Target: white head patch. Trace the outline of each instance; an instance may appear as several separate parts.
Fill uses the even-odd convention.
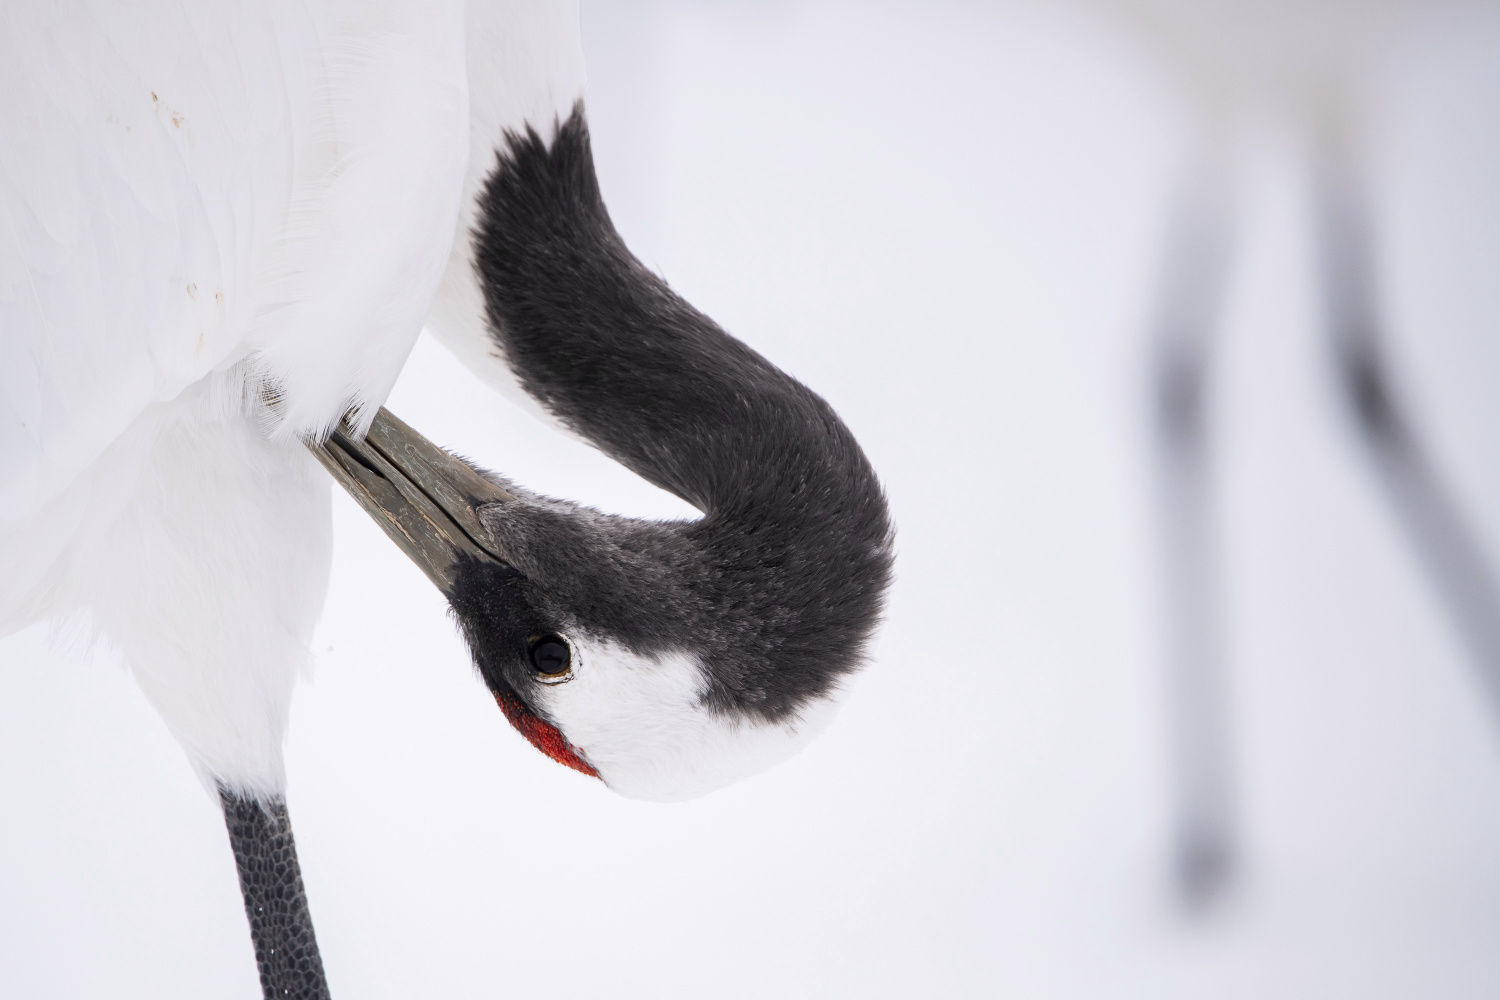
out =
[[[573,639],[574,660],[571,680],[539,688],[531,697],[613,790],[630,797],[667,802],[692,798],[763,770],[788,757],[825,729],[840,704],[841,686],[813,700],[789,718],[775,724],[716,711],[702,700],[708,684],[695,657],[681,652],[660,657],[640,656],[610,642]]]

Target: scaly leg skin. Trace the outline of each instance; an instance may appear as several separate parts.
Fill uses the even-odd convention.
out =
[[[330,996],[311,920],[285,801],[279,800],[266,804],[241,798],[221,788],[220,795],[243,895],[265,1000],[329,1000]]]

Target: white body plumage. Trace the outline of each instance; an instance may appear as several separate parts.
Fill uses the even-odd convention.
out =
[[[453,248],[502,130],[548,126],[583,94],[576,8],[566,3],[491,4],[466,13],[462,4],[369,3],[72,5],[39,3],[8,7],[0,37],[0,401],[0,635],[41,618],[80,613],[119,649],[203,779],[264,798],[284,789],[281,749],[292,685],[321,605],[329,563],[328,480],[299,443],[353,412],[367,422],[394,383],[452,261],[447,297],[471,316],[440,325],[446,340],[497,384],[509,377],[479,346],[480,321],[466,254]]]

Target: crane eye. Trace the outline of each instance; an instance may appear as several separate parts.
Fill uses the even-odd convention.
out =
[[[534,639],[530,645],[529,656],[532,665],[544,682],[559,682],[571,678],[572,655],[569,645],[561,636],[554,634],[547,634]]]

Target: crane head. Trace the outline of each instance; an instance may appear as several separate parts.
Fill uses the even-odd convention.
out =
[[[382,408],[362,441],[343,426],[311,450],[340,483],[446,596],[481,677],[508,721],[542,753],[631,797],[670,801],[693,797],[757,772],[790,755],[825,727],[840,701],[848,674],[859,666],[876,608],[856,609],[852,629],[785,606],[800,588],[768,586],[767,576],[788,573],[787,566],[725,568],[716,554],[723,546],[711,518],[672,523],[624,518],[530,493],[445,451]],[[883,585],[888,556],[876,554],[874,591]],[[757,670],[745,649],[759,650],[769,669]]]
[[[629,252],[603,207],[582,104],[545,139],[533,129],[505,135],[478,198],[469,244],[473,266],[456,272],[482,295],[487,348],[556,419],[631,470],[698,508],[700,519],[662,522],[620,517],[534,494],[443,451],[382,409],[363,439],[341,430],[315,449],[326,466],[446,595],[481,676],[513,725],[544,753],[629,795],[657,799],[688,798],[752,773],[790,754],[825,725],[876,624],[891,570],[892,533],[883,491],[854,436],[825,401],[693,308]]]

